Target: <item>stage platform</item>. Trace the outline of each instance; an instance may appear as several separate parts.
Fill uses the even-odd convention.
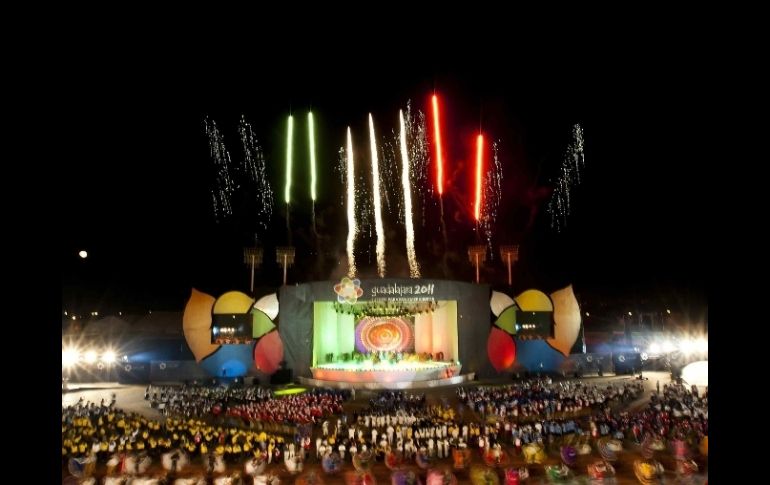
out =
[[[337,389],[425,389],[434,387],[449,386],[475,380],[475,373],[460,375],[461,366],[456,364],[442,363],[422,363],[418,368],[412,367],[400,369],[395,366],[369,366],[365,368],[358,366],[351,366],[347,368],[338,364],[328,364],[310,369],[314,378],[298,377],[299,382],[305,385],[329,387]]]

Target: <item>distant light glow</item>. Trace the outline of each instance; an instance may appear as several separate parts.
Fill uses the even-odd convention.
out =
[[[117,357],[115,352],[110,350],[109,350],[103,353],[102,360],[105,363],[111,363],[115,362]]]
[[[97,360],[97,355],[96,351],[92,350],[88,350],[84,355],[84,358],[85,362],[90,363],[88,364],[95,363]]]
[[[76,364],[79,358],[79,353],[76,349],[72,348],[67,348],[62,351],[62,367],[70,367]]]
[[[701,338],[696,341],[696,347],[699,352],[708,352],[708,340],[705,338]]]
[[[81,258],[84,259],[88,257],[88,252],[84,250],[82,250],[78,253]]]

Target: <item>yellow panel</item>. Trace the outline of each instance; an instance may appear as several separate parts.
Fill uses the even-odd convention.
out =
[[[197,362],[199,362],[204,358],[217,350],[221,346],[211,343],[212,308],[215,301],[214,297],[192,288],[191,296],[186,305],[183,316],[183,329],[186,340]]]
[[[213,312],[215,314],[229,314],[248,313],[254,302],[252,298],[242,292],[234,291],[230,291],[220,296],[216,301],[214,305]]]
[[[517,304],[522,311],[553,311],[553,305],[549,297],[544,293],[538,290],[531,289],[525,291],[516,297],[515,300]]]

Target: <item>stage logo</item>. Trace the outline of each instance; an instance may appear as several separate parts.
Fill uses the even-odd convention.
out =
[[[349,277],[344,277],[339,284],[334,286],[334,290],[337,295],[338,302],[341,303],[354,304],[363,294],[363,290],[360,286],[360,279],[355,279],[351,280]]]

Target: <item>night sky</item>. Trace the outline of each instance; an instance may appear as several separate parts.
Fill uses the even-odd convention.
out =
[[[469,281],[475,277],[465,251],[475,240],[469,203],[460,205],[471,189],[465,164],[471,160],[473,138],[480,124],[488,140],[500,140],[504,188],[493,243],[521,243],[521,260],[514,270],[515,290],[536,287],[549,292],[572,282],[581,300],[629,299],[654,305],[679,299],[684,305],[706,306],[705,175],[691,149],[681,96],[685,87],[667,66],[652,60],[590,65],[549,66],[520,72],[497,58],[475,62],[419,63],[412,69],[385,58],[374,66],[360,62],[349,68],[338,60],[286,65],[266,61],[217,75],[217,69],[180,69],[170,61],[133,59],[82,65],[69,90],[77,108],[70,114],[77,136],[63,172],[62,309],[80,313],[159,310],[181,311],[192,286],[216,295],[230,289],[248,290],[249,274],[242,261],[242,247],[253,243],[253,215],[241,212],[225,223],[215,223],[210,191],[216,181],[203,121],[207,116],[218,123],[233,160],[243,157],[236,124],[244,114],[265,151],[270,182],[276,195],[272,229],[262,237],[266,262],[257,273],[259,287],[280,285],[280,272],[273,260],[273,246],[287,244],[283,199],[286,114],[295,112],[295,171],[291,217],[292,241],[298,248],[298,267],[289,272],[289,282],[336,278],[345,271],[346,218],[339,199],[344,190],[334,169],[347,125],[352,125],[359,173],[369,165],[367,114],[372,111],[379,136],[396,128],[398,111],[409,101],[430,116],[428,100],[434,89],[441,96],[451,184],[458,197],[445,205],[450,234],[451,278]],[[545,206],[576,122],[584,128],[586,165],[582,184],[573,191],[573,209],[563,233],[553,232]],[[305,118],[311,106],[316,119],[319,174],[319,199],[315,208],[322,245],[313,239],[306,173]],[[425,277],[444,277],[439,254],[443,244],[432,206],[424,226],[416,220],[417,252]],[[406,276],[402,225],[386,215],[389,276]],[[359,239],[357,255],[361,276],[375,276],[374,240]],[[481,278],[497,286],[505,282],[505,271],[496,253]],[[76,253],[83,248],[90,254],[84,261]]]

